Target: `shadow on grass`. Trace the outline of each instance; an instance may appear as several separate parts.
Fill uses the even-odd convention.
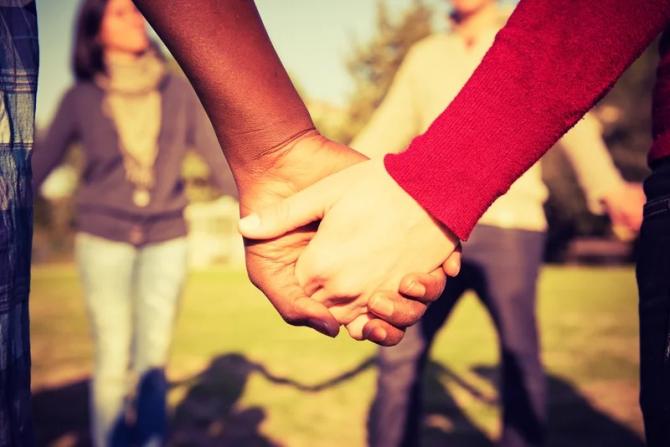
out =
[[[33,394],[32,404],[33,408],[33,416],[35,431],[35,445],[39,447],[45,446],[82,447],[91,445],[91,440],[89,434],[88,397],[89,380],[81,380],[55,388],[41,390]]]
[[[185,396],[174,410],[170,425],[170,446],[219,446],[272,447],[278,444],[261,434],[258,428],[266,416],[264,408],[256,407],[240,409],[235,405],[243,394],[250,375],[256,373],[278,386],[289,386],[307,393],[315,393],[347,381],[374,365],[371,357],[351,370],[318,384],[304,384],[292,379],[273,374],[264,365],[248,360],[243,354],[232,353],[215,357],[204,371],[187,379],[171,383],[170,389],[186,387]],[[81,447],[92,445],[88,431],[89,421],[88,407],[89,395],[89,380],[81,380],[58,387],[37,391],[33,397],[33,406],[37,446]]]
[[[232,353],[215,357],[204,371],[190,378],[170,384],[171,388],[186,387],[185,396],[174,410],[170,425],[170,446],[218,446],[273,447],[280,444],[262,434],[259,428],[266,415],[262,407],[237,408],[237,404],[243,394],[250,375],[256,373],[278,386],[289,386],[307,393],[313,393],[343,384],[374,365],[374,358],[368,358],[350,370],[317,384],[305,384],[292,379],[273,374],[261,364],[250,361],[242,354]],[[568,446],[575,447],[605,445],[613,447],[631,447],[644,446],[637,434],[595,408],[570,384],[556,377],[549,376],[549,424],[548,447]],[[426,370],[426,392],[424,426],[422,432],[423,446],[473,447],[493,445],[459,407],[446,385],[458,387],[477,400],[491,406],[498,405],[497,401],[488,398],[476,387],[439,363],[431,362]],[[33,403],[37,446],[90,446],[88,431],[88,380],[82,380],[55,388],[38,391],[34,394]],[[474,372],[492,384],[496,379],[496,371],[493,367],[475,367]]]
[[[263,366],[248,360],[241,354],[233,353],[214,358],[206,370],[199,374],[184,381],[173,383],[172,387],[187,387],[186,395],[176,408],[171,425],[170,444],[176,446],[236,446],[269,447],[277,445],[260,433],[259,427],[265,416],[265,410],[259,407],[236,408],[236,404],[243,394],[250,375],[255,372],[265,375],[266,371]]]
[[[448,445],[452,447],[480,447],[493,445],[486,435],[478,428],[462,410],[447,388],[447,382],[463,390],[475,400],[492,406],[497,405],[497,401],[491,401],[477,388],[438,362],[430,361],[426,367],[423,378],[424,382],[423,410],[421,429],[421,445],[427,447]]]
[[[549,417],[546,442],[546,447],[590,447],[597,446],[620,447],[644,447],[644,443],[639,434],[592,406],[572,384],[558,377],[547,375],[549,400]],[[471,398],[490,406],[498,406],[499,402],[486,397],[477,388],[439,363],[431,361],[426,369],[425,382],[425,411],[421,445],[428,447],[448,445],[452,447],[491,446],[495,445],[472,422],[462,411],[448,390],[446,385],[458,387],[465,391]],[[488,366],[477,366],[472,371],[492,385],[496,385],[498,369]]]

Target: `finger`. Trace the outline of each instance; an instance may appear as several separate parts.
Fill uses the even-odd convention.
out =
[[[373,318],[366,325],[363,330],[363,334],[364,338],[382,346],[392,346],[398,344],[402,339],[405,333],[404,329],[395,327],[384,320]]]
[[[643,216],[642,207],[640,207],[638,211],[637,209],[633,212],[632,212],[628,219],[628,225],[631,231],[635,233],[639,233],[643,220]]]
[[[462,247],[460,241],[452,254],[447,258],[443,264],[443,268],[446,274],[451,277],[456,277],[460,272],[462,260]]]
[[[319,182],[287,198],[240,219],[238,226],[240,233],[245,237],[251,239],[269,239],[281,236],[290,231],[321,219],[327,206],[327,190],[325,182]]]
[[[427,309],[427,304],[414,299],[406,298],[396,293],[381,291],[377,291],[370,299],[368,305],[369,311],[378,317],[397,327],[404,327],[412,325],[419,321]]]
[[[323,288],[318,290],[315,294],[309,296],[310,298],[324,305],[340,324],[347,324],[354,320],[358,316],[367,312],[368,296],[362,295],[354,297],[333,296]]]
[[[292,320],[290,324],[308,326],[327,336],[334,337],[338,335],[340,325],[333,315],[328,310],[325,306],[307,297],[301,297],[293,303]]]
[[[349,323],[344,326],[352,338],[359,341],[364,339],[363,333],[363,329],[370,320],[370,316],[366,313],[355,318]]]
[[[265,276],[255,273],[252,268],[249,272],[253,283],[265,294],[286,323],[296,326],[307,326],[331,337],[335,337],[339,331],[339,323],[324,305],[307,297],[292,276],[292,272],[285,271],[279,272],[269,280],[257,280]]]
[[[446,284],[447,278],[445,273],[441,267],[430,273],[415,273],[407,275],[401,279],[398,292],[404,295],[424,303],[429,303],[434,301],[441,296],[443,290]]]

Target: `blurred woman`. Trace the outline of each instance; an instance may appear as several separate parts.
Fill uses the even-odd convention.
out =
[[[73,67],[77,82],[65,94],[46,134],[35,146],[33,156],[34,181],[38,186],[63,159],[68,147],[76,141],[81,145],[86,159],[76,199],[77,231],[75,249],[95,345],[95,362],[91,393],[92,433],[95,445],[161,445],[166,431],[166,381],[164,372],[178,303],[186,272],[186,226],[183,215],[186,199],[180,173],[186,149],[193,148],[204,156],[222,193],[235,193],[234,184],[214,134],[191,87],[184,79],[167,71],[165,61],[148,36],[143,18],[130,0],[84,0],[79,13],[74,44]]]

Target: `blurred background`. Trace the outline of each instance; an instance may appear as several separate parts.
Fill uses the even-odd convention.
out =
[[[365,445],[367,416],[375,388],[375,346],[339,336],[335,341],[285,324],[263,296],[250,285],[244,272],[242,244],[236,232],[236,198],[219,193],[207,162],[194,150],[188,150],[180,169],[189,203],[184,213],[188,226],[188,272],[167,370],[170,445],[293,446]],[[613,224],[607,215],[593,215],[564,153],[554,149],[541,161],[543,178],[551,193],[545,207],[548,225],[543,267],[539,278],[537,311],[540,325],[542,358],[547,373],[549,406],[547,446],[642,446],[642,425],[637,402],[637,326],[634,270],[635,232]],[[412,45],[433,34],[451,32],[449,0],[296,0],[289,2],[255,1],[275,46],[322,134],[349,144],[383,101],[397,71]],[[73,143],[60,166],[45,180],[36,199],[31,308],[35,426],[38,445],[70,446],[90,444],[88,403],[93,351],[82,290],[74,260],[75,197],[85,158],[80,146]],[[421,421],[423,445],[492,446],[501,431],[497,339],[491,320],[472,291],[459,304],[435,341],[425,373],[425,411]],[[622,177],[631,182],[642,181],[648,172],[645,158],[650,142],[650,97],[655,76],[656,46],[650,47],[594,110],[606,145]],[[41,54],[37,120],[38,134],[46,132],[64,92],[74,82],[70,67],[74,23],[79,0],[38,0]],[[164,48],[168,69],[181,77],[180,69]],[[499,7],[512,10],[516,1],[502,1]]]

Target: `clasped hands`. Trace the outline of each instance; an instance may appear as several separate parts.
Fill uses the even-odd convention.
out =
[[[243,174],[235,173],[240,195],[241,214],[240,231],[245,238],[246,262],[249,278],[269,299],[288,324],[309,326],[329,336],[336,336],[343,324],[351,336],[358,340],[367,339],[382,345],[392,345],[401,341],[405,328],[419,321],[429,303],[440,297],[448,276],[455,276],[460,268],[459,240],[448,230],[439,224],[386,174],[382,160],[370,160],[346,146],[332,142],[313,130],[303,133],[282,146],[271,151]]]

